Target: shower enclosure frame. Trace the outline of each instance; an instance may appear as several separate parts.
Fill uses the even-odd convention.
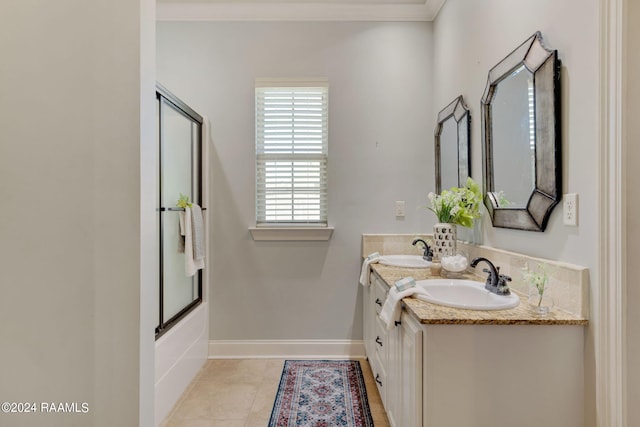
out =
[[[197,282],[197,297],[171,317],[164,321],[164,287],[165,281],[163,259],[164,250],[163,239],[163,214],[183,210],[183,208],[166,206],[162,193],[163,187],[163,172],[162,167],[164,138],[163,131],[162,115],[165,105],[191,120],[197,127],[197,143],[191,147],[191,193],[194,197],[193,203],[202,204],[203,172],[202,146],[203,142],[203,118],[186,104],[159,83],[156,83],[156,96],[158,107],[158,190],[158,233],[159,263],[159,305],[157,323],[155,330],[155,339],[158,339],[203,302],[202,286],[203,278],[203,270],[199,270],[193,277]],[[207,207],[202,207],[203,213]]]

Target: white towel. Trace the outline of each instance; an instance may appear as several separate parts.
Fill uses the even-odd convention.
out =
[[[184,253],[185,251],[185,211],[180,211],[178,212],[179,218],[179,223],[178,244],[178,253]]]
[[[204,268],[204,259],[198,260],[194,258],[193,228],[192,221],[192,210],[188,206],[185,210],[184,233],[185,231],[185,272],[187,277],[191,277],[200,269]]]
[[[399,292],[393,285],[389,290],[388,294],[379,316],[382,321],[388,330],[392,329],[395,321],[400,320],[401,312],[401,301],[402,299],[415,294],[423,294],[428,293],[423,289],[417,286]]]
[[[369,265],[373,263],[377,263],[382,257],[378,254],[374,255],[375,253],[368,256],[364,261],[362,265],[361,272],[359,280],[359,283],[364,286],[370,286],[370,272]]]
[[[199,205],[194,203],[191,207],[192,219],[192,228],[193,250],[193,256],[195,260],[203,260],[205,256],[204,226],[204,221],[202,211]]]

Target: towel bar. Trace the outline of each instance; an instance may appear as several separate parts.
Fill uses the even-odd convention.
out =
[[[184,208],[176,207],[160,207],[159,210],[162,211],[182,211],[186,210]],[[207,210],[207,208],[205,207],[201,207],[202,211]]]

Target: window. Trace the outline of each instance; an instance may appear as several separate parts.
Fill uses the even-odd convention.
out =
[[[269,81],[257,80],[256,85],[256,226],[327,226],[327,168],[328,146],[328,85],[326,81]]]

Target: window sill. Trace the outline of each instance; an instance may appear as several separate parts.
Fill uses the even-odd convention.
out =
[[[250,227],[249,229],[254,241],[328,241],[333,233],[334,227]]]

